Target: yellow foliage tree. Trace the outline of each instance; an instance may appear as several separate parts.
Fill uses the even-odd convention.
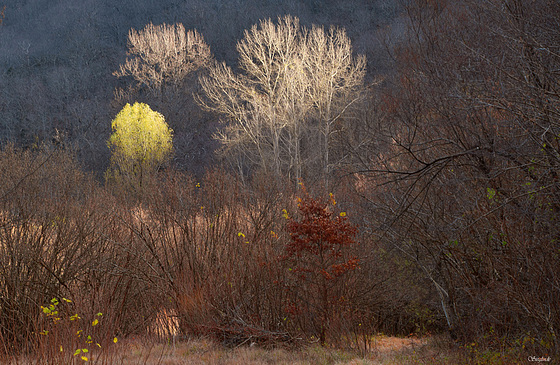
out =
[[[141,187],[144,179],[155,171],[172,156],[172,140],[173,132],[166,123],[163,115],[153,110],[147,104],[135,102],[132,106],[127,103],[112,122],[112,129],[113,133],[107,143],[112,152],[111,165],[107,174],[107,178],[123,182],[127,181],[136,186]]]

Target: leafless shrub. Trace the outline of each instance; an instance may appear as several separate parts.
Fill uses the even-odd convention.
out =
[[[41,305],[56,297],[73,297],[80,295],[81,285],[90,272],[100,272],[108,267],[106,252],[110,251],[109,242],[104,235],[105,228],[110,224],[109,212],[100,206],[102,193],[90,177],[81,172],[75,161],[67,151],[44,148],[33,151],[24,151],[8,145],[0,150],[0,174],[3,182],[0,193],[0,267],[3,273],[0,279],[0,334],[5,342],[13,345],[13,350],[25,344],[28,335],[37,331],[33,326]]]

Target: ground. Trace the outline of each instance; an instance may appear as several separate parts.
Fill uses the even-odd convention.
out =
[[[236,348],[228,349],[208,340],[200,339],[168,344],[155,344],[138,339],[125,341],[119,347],[117,359],[120,364],[135,364],[139,363],[168,365],[177,364],[194,364],[252,365],[273,364],[324,364],[349,365],[366,364],[370,365],[384,364],[450,364],[455,363],[450,355],[446,358],[443,351],[438,351],[439,343],[432,338],[401,338],[382,336],[376,336],[372,342],[372,348],[365,354],[357,351],[323,348],[317,345],[307,346],[297,350],[278,349],[265,349],[254,346],[243,346]]]

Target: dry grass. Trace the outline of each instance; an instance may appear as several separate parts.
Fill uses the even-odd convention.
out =
[[[431,339],[407,339],[391,337],[379,336],[375,338],[375,350],[364,357],[355,352],[329,348],[325,348],[315,345],[296,350],[278,349],[265,349],[257,347],[245,346],[232,349],[226,348],[215,342],[204,339],[195,339],[174,343],[157,343],[144,339],[130,339],[121,341],[114,349],[113,363],[125,365],[140,364],[157,364],[161,365],[192,364],[252,365],[287,364],[301,365],[308,364],[359,365],[420,364],[458,364],[458,358],[445,351],[441,343],[437,343]]]
[[[193,339],[164,343],[155,341],[153,336],[124,339],[111,346],[111,350],[96,354],[95,350],[89,354],[91,364],[106,365],[135,365],[139,364],[154,365],[204,365],[208,364],[227,365],[312,365],[316,364],[337,365],[459,365],[482,364],[505,365],[526,363],[527,356],[510,356],[506,354],[491,358],[487,356],[472,356],[469,352],[441,336],[435,336],[423,338],[402,338],[379,336],[372,338],[373,350],[364,356],[355,351],[309,345],[296,350],[290,350],[282,348],[266,349],[255,346],[242,346],[235,348],[227,348],[214,341],[206,339]],[[21,358],[9,360],[0,360],[0,364],[34,365],[39,364],[86,364],[78,357],[71,357],[47,362],[42,360]]]

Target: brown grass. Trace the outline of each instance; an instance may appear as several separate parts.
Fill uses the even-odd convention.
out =
[[[239,346],[235,348],[228,348],[213,340],[203,338],[178,341],[172,337],[165,342],[156,340],[154,335],[140,337],[131,337],[120,340],[115,344],[111,344],[109,351],[94,350],[88,354],[91,364],[110,365],[114,364],[129,365],[143,364],[150,365],[193,365],[202,364],[237,365],[309,365],[317,364],[336,365],[451,365],[483,364],[504,365],[525,363],[527,356],[516,355],[512,353],[498,354],[473,354],[443,336],[435,336],[420,338],[401,338],[378,335],[372,337],[372,350],[364,356],[353,350],[330,347],[322,347],[317,344],[312,344],[295,349],[278,348],[267,349],[256,346]],[[61,363],[61,359],[50,358],[48,350],[44,355],[34,359],[22,357],[0,360],[0,363],[23,365],[46,364],[86,364],[78,357],[66,356]]]
[[[205,339],[193,339],[173,343],[173,339],[165,343],[155,343],[151,340],[139,338],[133,338],[121,341],[114,347],[113,363],[126,365],[139,364],[155,364],[164,365],[187,364],[191,365],[204,364],[247,365],[292,364],[296,365],[313,364],[352,365],[427,364],[455,364],[460,363],[459,358],[448,348],[431,338],[418,339],[377,336],[374,340],[375,346],[373,351],[364,357],[352,351],[311,345],[297,350],[289,350],[281,348],[273,349],[266,349],[255,346],[243,346],[231,349],[225,347],[213,341]]]

